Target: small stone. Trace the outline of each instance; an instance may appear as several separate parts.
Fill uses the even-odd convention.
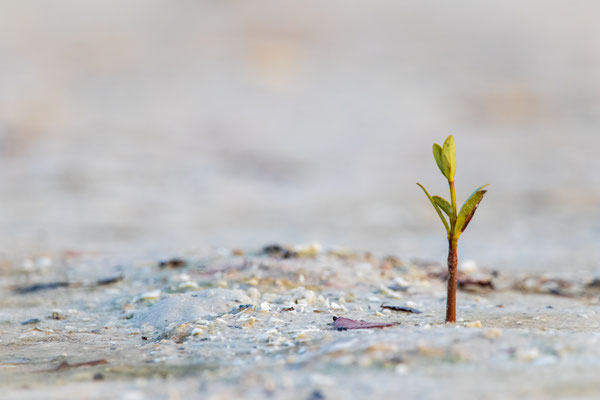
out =
[[[200,287],[196,282],[190,281],[179,283],[178,290],[198,290]]]
[[[242,326],[245,328],[249,328],[254,327],[256,320],[256,318],[254,317],[250,317],[247,322]]]
[[[252,287],[248,289],[247,292],[248,297],[253,298],[251,299],[256,299],[260,298],[261,294],[261,293],[257,288],[253,287]]]
[[[313,258],[317,256],[322,250],[322,246],[318,243],[310,243],[312,244],[303,245],[299,245],[294,247],[294,252],[297,256],[302,257]]]
[[[138,297],[137,301],[143,301],[159,299],[161,294],[161,290],[157,289],[152,291],[146,292],[142,294]]]
[[[478,319],[477,321],[469,322],[465,323],[464,326],[468,328],[482,328],[482,325],[480,321]]]
[[[409,372],[408,368],[406,364],[397,364],[395,368],[395,372],[400,375],[405,375]]]
[[[417,346],[417,349],[421,355],[428,357],[439,357],[443,355],[444,354],[444,350],[440,348],[434,347],[429,346],[423,343],[419,343]]]
[[[51,258],[49,257],[41,257],[36,260],[36,266],[41,269],[45,269],[51,267],[53,264],[53,262]]]
[[[521,361],[528,361],[526,362],[532,361],[540,357],[541,355],[540,351],[536,348],[531,348],[527,349],[519,349],[516,353],[516,358]]]
[[[483,332],[484,337],[488,338],[489,339],[493,339],[497,338],[501,336],[502,332],[501,330],[497,328],[492,328],[494,329],[490,329]]]
[[[104,380],[104,375],[101,373],[97,373],[93,375],[93,380],[95,381],[99,381]]]
[[[460,264],[459,269],[460,271],[469,274],[467,273],[472,273],[477,271],[478,269],[477,264],[474,260],[470,260],[468,259],[466,260],[465,260]]]
[[[197,326],[191,331],[191,335],[194,336],[199,336],[203,334],[205,330],[204,327]]]

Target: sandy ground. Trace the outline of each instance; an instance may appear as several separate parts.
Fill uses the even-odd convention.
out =
[[[472,263],[464,265],[458,308],[459,322],[453,326],[442,323],[445,309],[445,286],[442,265],[336,250],[326,251],[309,245],[286,259],[279,254],[248,254],[226,250],[189,254],[166,263],[146,258],[134,259],[105,254],[65,254],[58,260],[47,258],[2,270],[0,292],[0,379],[3,383],[3,398],[234,399],[274,398],[291,399],[385,398],[400,395],[412,398],[597,398],[600,393],[600,332],[600,282],[592,276],[575,274],[558,276],[508,275],[484,271]],[[382,329],[337,330],[333,325],[333,316],[376,323],[397,323]],[[388,310],[381,305],[410,307],[421,314]],[[34,286],[62,282],[63,287]],[[77,365],[90,361],[97,365]]]

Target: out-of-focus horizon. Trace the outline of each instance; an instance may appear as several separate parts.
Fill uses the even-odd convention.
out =
[[[460,244],[459,255],[496,269],[568,271],[600,268],[600,162],[597,154],[600,141],[600,26],[596,21],[600,6],[597,2],[529,1],[388,2],[306,1],[297,3],[213,1],[164,2],[147,0],[122,2],[0,2],[0,249],[8,256],[65,250],[169,251],[214,246],[255,248],[267,242],[311,243],[442,260],[446,250],[443,228],[415,182],[421,182],[435,194],[448,195],[431,153],[431,145],[454,133],[457,147],[457,186],[459,202],[480,184],[491,183],[488,194]]]

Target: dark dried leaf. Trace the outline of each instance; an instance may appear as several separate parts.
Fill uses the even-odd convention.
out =
[[[91,361],[69,364],[68,362],[64,361],[61,363],[55,368],[51,370],[55,372],[67,369],[89,366],[91,366],[89,367],[105,364],[108,362],[104,359],[98,359],[100,360],[95,360]]]
[[[36,324],[42,321],[38,318],[32,318],[21,322],[21,323],[19,324],[24,325]]]
[[[99,280],[95,283],[99,286],[101,286],[110,285],[116,283],[123,280],[124,278],[124,276],[122,275],[118,275],[118,276],[102,279]]]
[[[384,309],[388,309],[394,311],[412,313],[419,314],[423,313],[419,310],[411,307],[397,305],[387,304],[383,303],[385,304],[381,304],[381,308]]]
[[[333,326],[338,330],[363,329],[376,329],[388,327],[397,325],[397,323],[373,323],[362,321],[353,320],[348,318],[333,316]]]
[[[411,287],[407,286],[403,286],[398,284],[394,284],[389,286],[388,285],[388,289],[395,291],[399,291],[404,292],[406,291]]]
[[[292,258],[296,256],[294,251],[286,248],[278,244],[270,244],[265,246],[264,246],[261,252],[262,254],[277,257],[288,258]]]
[[[180,258],[172,258],[172,259],[160,261],[159,263],[159,267],[162,268],[171,268],[173,269],[185,267],[186,261]]]
[[[51,282],[49,283],[44,283],[21,287],[14,289],[18,294],[28,294],[40,291],[47,290],[56,289],[64,287],[69,287],[71,283],[67,282]]]
[[[594,289],[600,289],[600,278],[596,278],[594,279],[586,285],[587,288]]]
[[[491,279],[477,279],[465,278],[463,279],[458,279],[457,281],[459,289],[467,290],[473,287],[486,288],[493,290],[496,289]]]
[[[233,309],[229,311],[229,315],[230,314],[234,315],[244,311],[253,307],[253,305],[251,304],[244,304],[242,305],[237,306],[239,307],[234,307]]]

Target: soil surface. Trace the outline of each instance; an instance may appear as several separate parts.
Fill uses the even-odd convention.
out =
[[[419,398],[596,398],[600,392],[600,282],[591,275],[514,275],[482,270],[471,262],[463,264],[459,278],[458,323],[444,325],[445,297],[444,267],[438,264],[333,249],[328,251],[315,244],[295,247],[269,246],[254,252],[220,249],[161,260],[104,254],[66,253],[3,266],[0,284],[0,373],[4,398],[67,398],[178,399],[183,398],[244,399],[267,398],[295,399],[378,398],[404,396]],[[353,320],[393,326],[352,329]]]

